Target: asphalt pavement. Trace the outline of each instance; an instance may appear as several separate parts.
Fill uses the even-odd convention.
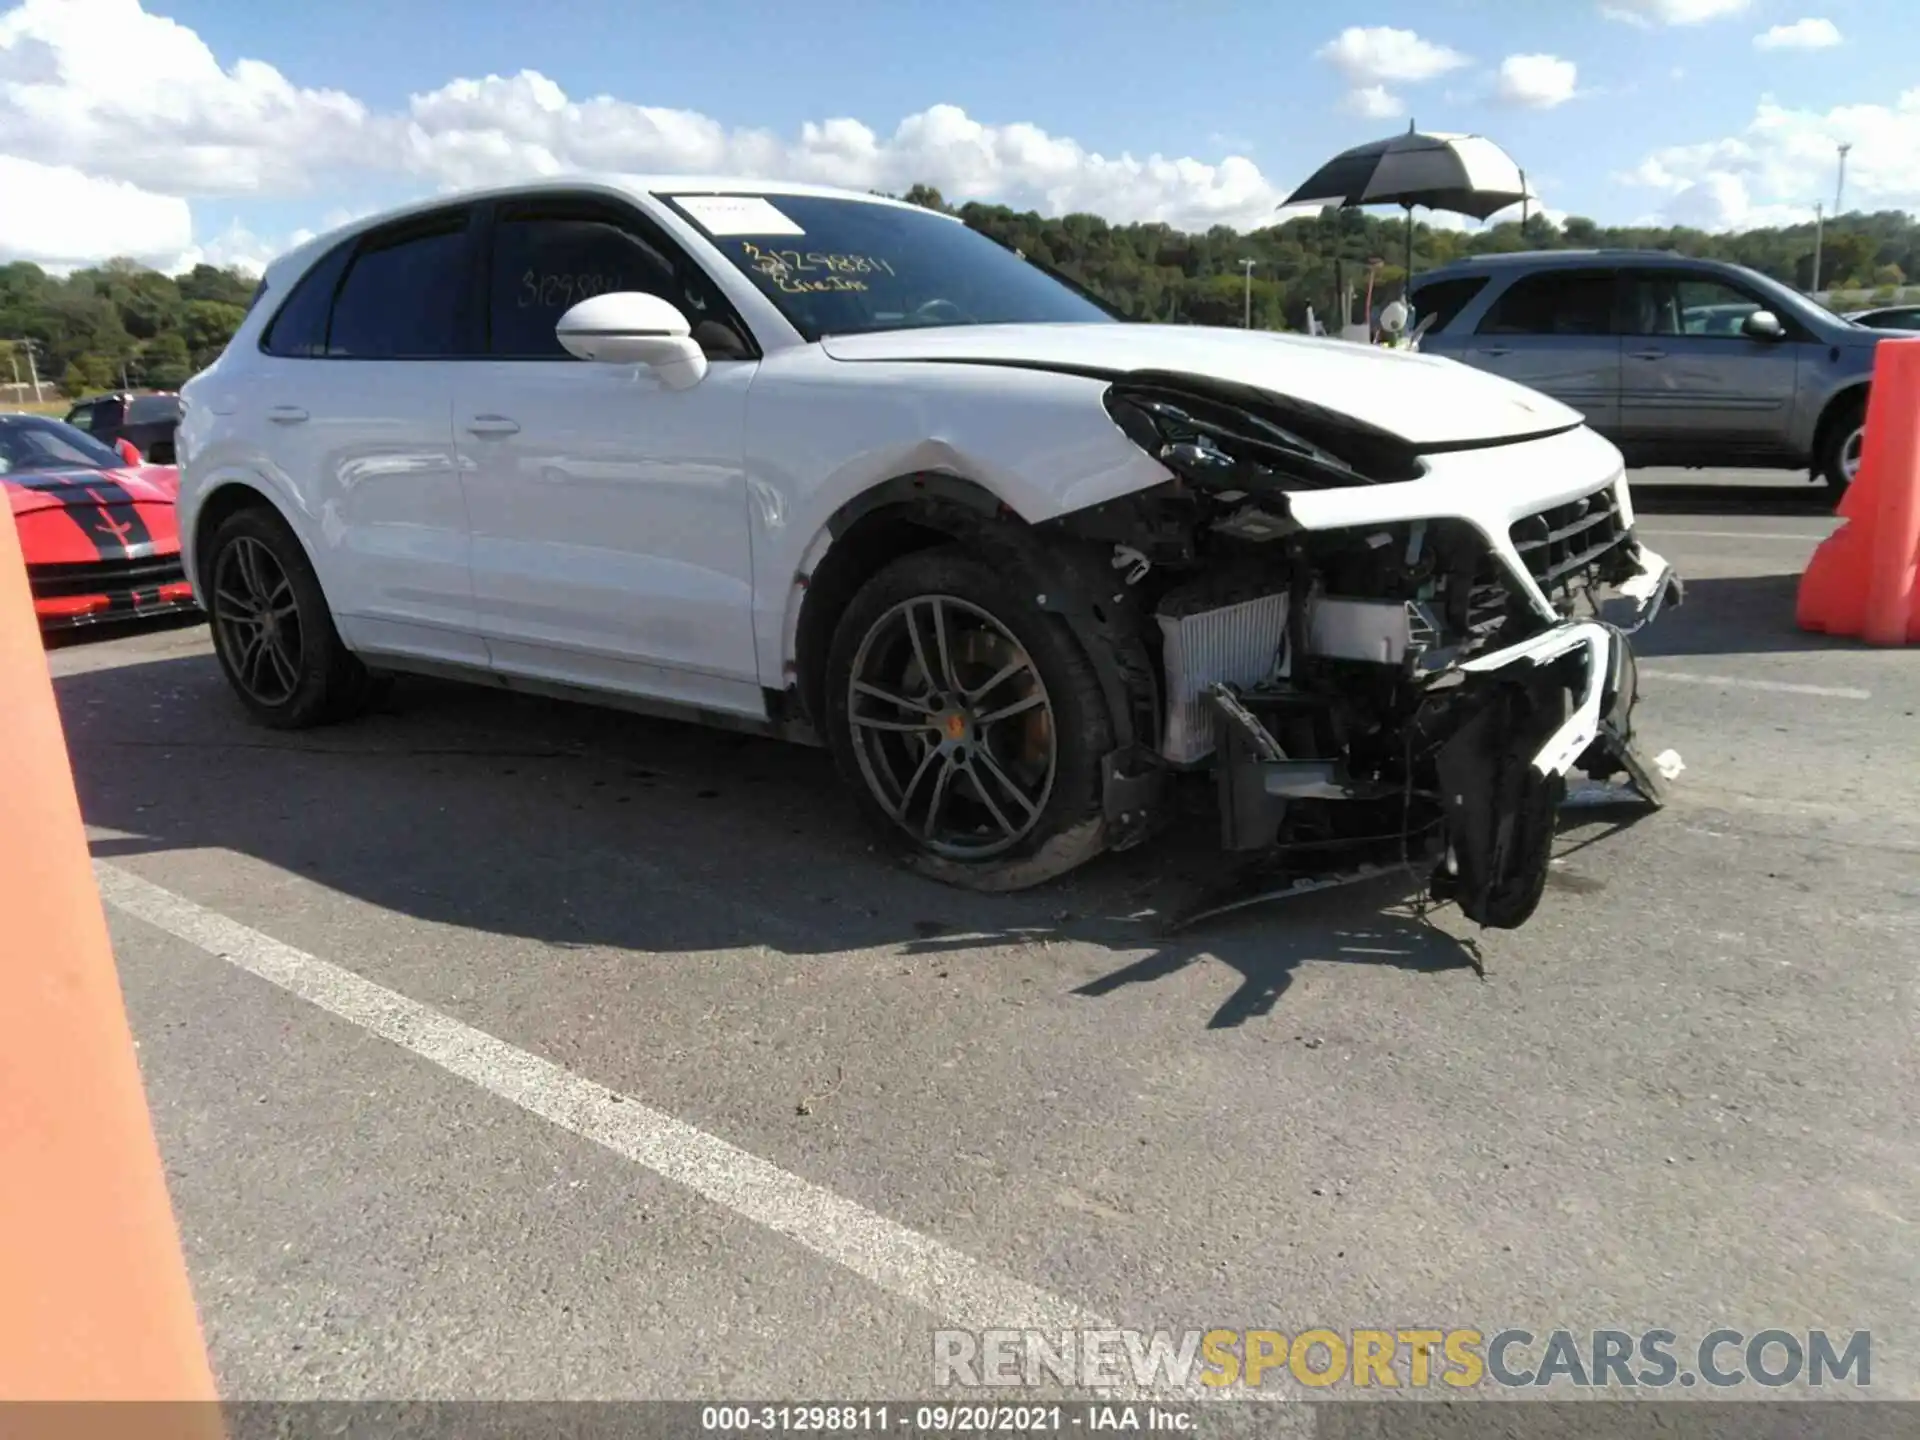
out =
[[[1357,1327],[1872,1330],[1874,1395],[1920,1398],[1915,962],[1920,943],[1920,656],[1802,634],[1792,623],[1796,574],[1833,521],[1803,478],[1649,472],[1636,478],[1644,535],[1688,577],[1687,602],[1643,637],[1644,735],[1685,762],[1668,809],[1646,818],[1569,814],[1543,908],[1521,931],[1481,933],[1448,909],[1420,916],[1396,880],[1245,912],[1165,941],[1152,921],[1205,882],[1209,858],[1133,851],[1035,893],[972,897],[906,875],[881,859],[821,753],[609,712],[408,680],[367,720],[289,736],[252,728],[227,694],[199,625],[65,644],[50,656],[172,1192],[220,1385],[233,1398],[923,1396],[932,1388],[932,1331],[946,1326]]]

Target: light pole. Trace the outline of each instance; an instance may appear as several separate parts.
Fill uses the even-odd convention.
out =
[[[1852,147],[1850,141],[1837,144],[1838,168],[1836,187],[1835,211],[1836,221],[1843,213],[1843,197],[1847,155]]]
[[[40,377],[38,376],[35,349],[36,342],[31,337],[23,337],[12,342],[15,349],[24,351],[28,360],[30,380],[34,390],[34,397],[36,405],[42,403],[42,393]],[[17,381],[17,366],[15,372]]]
[[[1238,263],[1242,264],[1245,279],[1244,294],[1243,328],[1251,329],[1251,277],[1257,261],[1250,258],[1244,258]]]
[[[1809,290],[1809,296],[1817,296],[1820,288],[1820,274],[1823,239],[1823,208],[1821,202],[1815,202],[1816,218],[1816,231],[1812,273]]]

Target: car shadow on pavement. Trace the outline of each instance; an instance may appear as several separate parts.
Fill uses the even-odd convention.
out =
[[[1658,514],[1772,516],[1832,516],[1835,500],[1823,485],[1728,485],[1646,482],[1631,478],[1633,509],[1637,515]]]
[[[1635,656],[1644,661],[1673,657],[1800,652],[1850,648],[1852,642],[1801,629],[1796,622],[1796,601],[1800,577],[1797,573],[1761,575],[1709,576],[1686,579],[1683,604],[1663,610],[1655,622],[1632,637]]]
[[[1217,884],[1221,862],[1209,827],[1106,858],[1050,885],[1011,895],[980,895],[937,885],[886,861],[823,753],[776,742],[448,683],[403,681],[380,712],[347,725],[293,734],[264,731],[244,719],[209,656],[195,655],[74,673],[56,680],[85,819],[97,830],[92,851],[102,860],[170,852],[232,852],[387,912],[434,924],[534,940],[560,952],[614,946],[643,968],[683,955],[737,954],[744,980],[773,975],[781,958],[889,949],[905,957],[964,957],[968,951],[1066,944],[1117,957],[1111,974],[1059,973],[1062,990],[1096,999],[1215,960],[1243,978],[1208,1024],[1228,1029],[1271,1014],[1305,964],[1379,964],[1421,975],[1476,968],[1473,948],[1404,911],[1407,879],[1388,879],[1240,911],[1166,935],[1164,921]]]
[[[1074,995],[1098,999],[1129,987],[1168,979],[1190,965],[1216,959],[1241,973],[1242,982],[1211,1016],[1207,1029],[1231,1029],[1270,1015],[1291,986],[1299,969],[1307,963],[1385,965],[1420,975],[1465,969],[1484,974],[1477,948],[1407,910],[1406,884],[1384,880],[1335,896],[1330,894],[1254,908],[1227,922],[1204,923],[1148,955],[1075,988]]]

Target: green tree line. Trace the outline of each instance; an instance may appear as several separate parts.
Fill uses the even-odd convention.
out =
[[[1240,325],[1249,290],[1242,261],[1253,260],[1252,323],[1261,328],[1303,328],[1309,305],[1325,318],[1342,280],[1364,286],[1367,263],[1379,259],[1375,294],[1396,294],[1403,274],[1405,222],[1398,212],[1331,210],[1245,233],[1222,227],[1190,233],[1159,223],[1115,224],[1086,213],[1053,218],[977,202],[951,207],[935,188],[916,184],[903,198],[957,215],[976,230],[1065,275],[1132,318],[1171,323]],[[0,265],[0,383],[11,378],[3,360],[10,341],[31,340],[42,379],[73,395],[128,385],[173,390],[216,357],[238,326],[257,282],[245,271],[202,264],[175,277],[120,258],[58,278],[27,262]],[[1607,227],[1577,216],[1560,225],[1540,216],[1465,232],[1416,223],[1413,247],[1416,271],[1474,254],[1527,249],[1609,247],[1660,249],[1739,262],[1800,288],[1882,293],[1920,275],[1920,223],[1904,212],[1851,213],[1825,227],[1818,285],[1814,284],[1814,224],[1717,234],[1683,227]],[[24,380],[26,360],[15,343],[12,355]]]
[[[88,392],[130,386],[174,390],[219,355],[241,321],[258,279],[242,271],[201,264],[182,275],[170,276],[128,260],[118,259],[60,278],[24,261],[0,266],[0,351],[13,342],[12,366],[0,357],[0,381],[11,381],[15,366],[24,381],[29,369],[17,341],[31,340],[40,378],[75,397]]]
[[[1068,277],[1135,319],[1178,323],[1240,325],[1248,297],[1243,260],[1252,260],[1252,324],[1264,328],[1303,328],[1309,305],[1324,319],[1334,306],[1342,279],[1364,289],[1368,261],[1383,261],[1375,277],[1376,296],[1397,294],[1404,272],[1406,236],[1402,211],[1329,210],[1246,233],[1222,226],[1194,233],[1155,223],[1117,225],[1085,213],[1052,218],[976,202],[951,207],[933,188],[917,184],[901,198],[957,215],[973,228]],[[1814,224],[1717,234],[1683,227],[1612,227],[1574,216],[1561,225],[1537,215],[1465,233],[1415,222],[1413,261],[1416,272],[1471,255],[1536,249],[1609,248],[1659,249],[1741,263],[1801,289],[1885,291],[1920,275],[1920,223],[1904,212],[1851,213],[1825,227],[1819,284],[1814,284]]]

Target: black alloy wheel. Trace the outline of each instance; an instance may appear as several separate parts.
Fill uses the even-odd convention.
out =
[[[257,719],[275,729],[297,729],[345,718],[365,708],[382,684],[341,641],[315,572],[294,532],[277,512],[263,503],[242,508],[223,519],[208,541],[202,571],[216,655],[238,698]]]
[[[1004,853],[1031,836],[1045,811],[1058,771],[1055,715],[1045,683],[1031,656],[1008,629],[984,609],[954,595],[912,596],[890,607],[868,630],[853,661],[846,706],[855,754],[874,801],[928,851],[954,861],[978,861]]]
[[[228,673],[245,698],[264,708],[284,707],[299,687],[305,651],[302,623],[292,582],[268,546],[252,536],[237,536],[219,553],[213,573],[212,620],[228,663]]]

